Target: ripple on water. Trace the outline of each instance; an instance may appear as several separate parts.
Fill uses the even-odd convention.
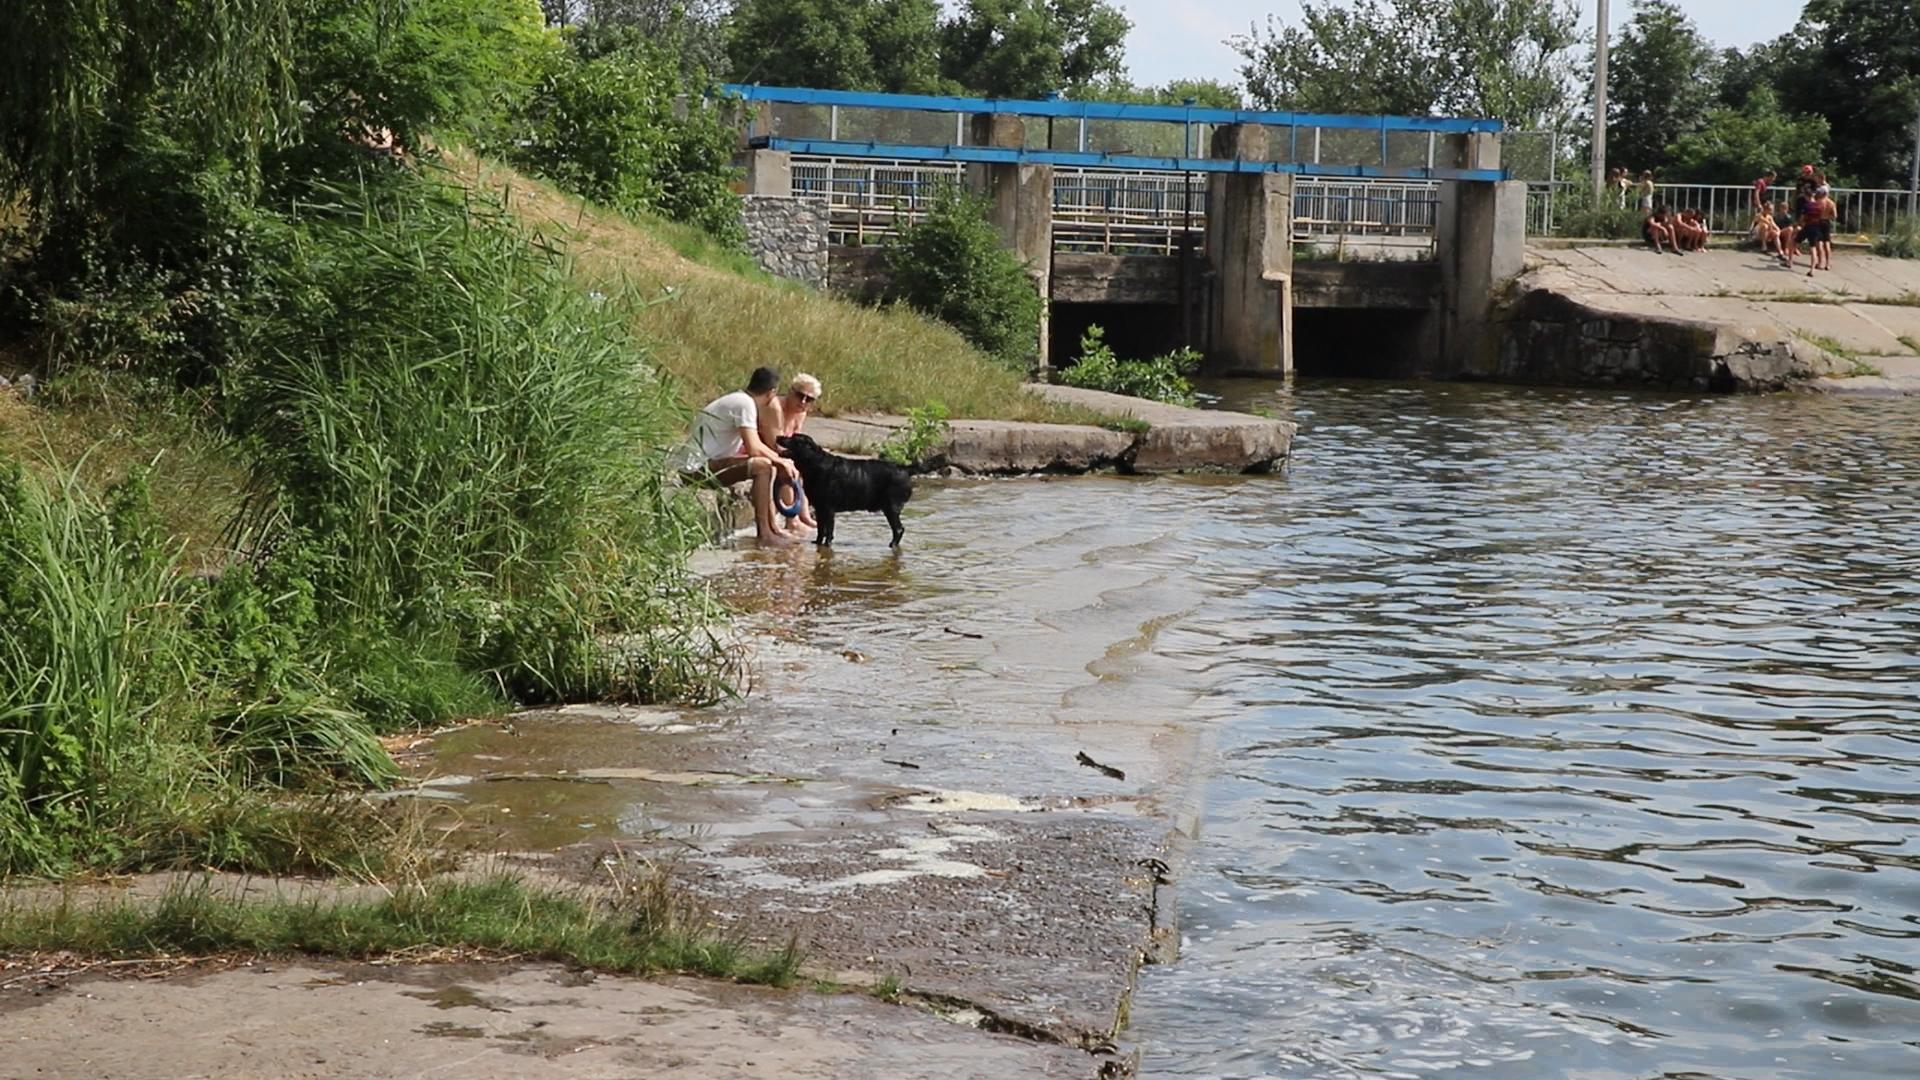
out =
[[[1209,491],[1179,542],[1198,554],[1211,595],[1157,644],[1210,679],[1221,761],[1183,896],[1184,958],[1146,975],[1133,1012],[1151,1075],[1180,1076],[1797,1077],[1920,1076],[1920,469],[1920,402],[1648,397],[1560,391],[1306,384],[1291,395],[1238,386],[1302,424],[1289,476]],[[1166,481],[1155,512],[1178,513],[1184,488]]]

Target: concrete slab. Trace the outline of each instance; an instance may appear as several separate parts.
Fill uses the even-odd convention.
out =
[[[589,1080],[668,1075],[687,1080],[867,1080],[1093,1076],[1089,1057],[1079,1050],[989,1033],[925,1013],[857,996],[775,991],[679,979],[643,980],[597,976],[547,964],[384,966],[295,963],[187,973],[163,980],[91,977],[26,984],[0,993],[0,1073],[13,1077],[173,1080],[186,1077],[367,1080],[452,1074],[467,1080]]]
[[[1062,386],[1031,384],[1027,389],[1050,400],[1076,405],[1124,421],[1145,421],[1149,426],[1145,433],[1088,426],[989,420],[950,421],[950,436],[930,465],[972,475],[1017,475],[1041,473],[1075,473],[1104,470],[1144,473],[1175,472],[1253,472],[1269,470],[1287,458],[1295,428],[1291,423],[1239,413],[1174,406],[1121,395]],[[844,453],[868,454],[906,421],[899,416],[859,415],[811,420],[807,429],[825,447]]]
[[[1836,256],[1836,270],[1808,276],[1754,252],[1716,249],[1675,258],[1632,245],[1530,250],[1527,272],[1516,280],[1504,321],[1498,376],[1603,383],[1636,382],[1664,385],[1736,389],[1829,388],[1855,371],[1854,357],[1913,355],[1920,340],[1920,263],[1849,253]]]

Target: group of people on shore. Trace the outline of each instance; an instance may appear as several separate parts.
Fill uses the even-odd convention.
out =
[[[1791,270],[1804,245],[1807,256],[1809,278],[1818,270],[1832,270],[1832,238],[1837,209],[1829,184],[1821,171],[1809,164],[1801,167],[1791,205],[1784,199],[1772,199],[1772,193],[1777,174],[1769,169],[1753,182],[1752,210],[1754,214],[1748,237],[1765,253],[1775,257]]]
[[[821,382],[805,372],[794,376],[784,394],[779,393],[780,373],[767,366],[753,370],[745,387],[713,399],[697,415],[691,439],[674,462],[689,479],[726,486],[750,479],[756,535],[762,545],[781,546],[799,542],[805,530],[818,528],[806,507],[796,464],[780,452],[779,438],[799,433],[822,392]]]
[[[1804,249],[1808,262],[1808,277],[1820,270],[1832,270],[1832,236],[1837,207],[1825,175],[1812,164],[1801,165],[1792,200],[1775,198],[1776,171],[1769,169],[1753,182],[1750,208],[1753,214],[1748,235],[1750,241],[1791,270]],[[1622,210],[1631,196],[1642,215],[1642,238],[1656,251],[1680,255],[1705,249],[1712,229],[1706,217],[1696,206],[1678,210],[1655,200],[1655,181],[1650,170],[1640,172],[1638,180],[1631,180],[1627,169],[1617,167],[1608,171],[1607,186]]]

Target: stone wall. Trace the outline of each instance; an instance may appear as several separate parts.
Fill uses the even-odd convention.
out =
[[[743,215],[749,251],[764,270],[776,276],[824,289],[828,283],[828,239],[829,211],[827,203],[822,199],[791,196],[752,195],[744,198]]]
[[[1492,369],[1462,371],[1464,376],[1509,381],[1727,391],[1780,390],[1798,381],[1830,373],[1838,366],[1835,359],[1803,342],[1756,335],[1737,327],[1678,317],[1669,318],[1598,310],[1548,288],[1525,291],[1495,315],[1492,325],[1496,345]]]

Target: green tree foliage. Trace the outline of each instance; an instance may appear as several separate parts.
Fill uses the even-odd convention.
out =
[[[952,186],[939,193],[927,217],[895,238],[886,250],[890,279],[888,299],[901,302],[953,326],[977,346],[1013,368],[1025,369],[1036,357],[1042,301],[1022,262],[1006,249],[987,220],[985,203]]]
[[[392,12],[355,0],[330,0],[300,24],[296,76],[301,91],[307,143],[324,150],[366,142],[370,133],[391,132],[398,146],[417,150],[430,129],[446,135],[483,134],[495,128],[541,76],[559,47],[533,0],[395,0]]]
[[[1119,77],[1123,71],[1125,37],[1131,25],[1120,10],[1101,0],[967,0],[959,12],[940,27],[940,66],[945,77],[967,90],[989,96],[1031,98],[1082,87],[1101,77]]]
[[[1167,105],[1181,105],[1191,101],[1195,107],[1221,109],[1240,109],[1246,106],[1237,86],[1208,79],[1177,79],[1160,86],[1141,87],[1135,85],[1121,77],[1109,76],[1077,89],[1071,96],[1080,100]]]
[[[1419,0],[1305,0],[1300,25],[1288,25],[1270,17],[1266,27],[1230,40],[1244,60],[1241,70],[1251,101],[1259,107],[1359,113],[1472,115],[1497,118],[1519,128],[1540,127],[1562,119],[1568,111],[1573,48],[1578,42],[1575,12],[1564,0],[1450,0],[1438,4]]]
[[[1832,173],[1872,186],[1905,186],[1913,151],[1915,118],[1920,112],[1920,5],[1882,0],[1809,0],[1794,31],[1781,40],[1785,58],[1777,80],[1782,99],[1788,109],[1825,116],[1831,128]]]
[[[682,74],[691,77],[721,77],[728,71],[727,22],[731,7],[726,0],[599,0],[571,5],[574,10],[558,11],[558,0],[544,0],[550,25],[577,25],[572,44],[577,54],[590,58],[644,44],[654,46],[679,59]]]
[[[939,63],[938,0],[740,0],[733,12],[728,50],[734,81],[822,88],[912,93],[940,91]]]
[[[0,43],[0,197],[27,196],[33,212],[47,217],[88,210],[103,164],[122,151],[128,134],[154,113],[165,113],[170,141],[197,161],[225,155],[247,165],[290,132],[296,118],[295,25],[306,5],[298,0],[240,0],[218,4],[181,4],[166,0],[26,0]]]
[[[696,97],[700,88],[682,79],[677,60],[660,49],[634,46],[584,60],[566,56],[556,62],[524,105],[512,139],[503,148],[513,159],[574,193],[629,213],[650,212],[697,224],[715,237],[731,242],[744,239],[738,197],[729,189],[734,132],[725,106],[715,103],[680,106],[681,97]]]
[[[1608,155],[1610,162],[1636,171],[1656,167],[1666,160],[1667,147],[1699,126],[1713,91],[1712,75],[1713,49],[1682,10],[1669,0],[1635,0],[1633,13],[1612,52],[1608,76]]]
[[[1717,107],[1709,111],[1696,129],[1685,133],[1667,148],[1663,158],[1670,163],[1666,177],[1682,182],[1725,183],[1754,176],[1771,167],[1784,176],[1790,176],[1797,162],[1821,160],[1829,132],[1826,118],[1816,115],[1799,115],[1783,113],[1777,96],[1769,87],[1756,88],[1739,108]]]

